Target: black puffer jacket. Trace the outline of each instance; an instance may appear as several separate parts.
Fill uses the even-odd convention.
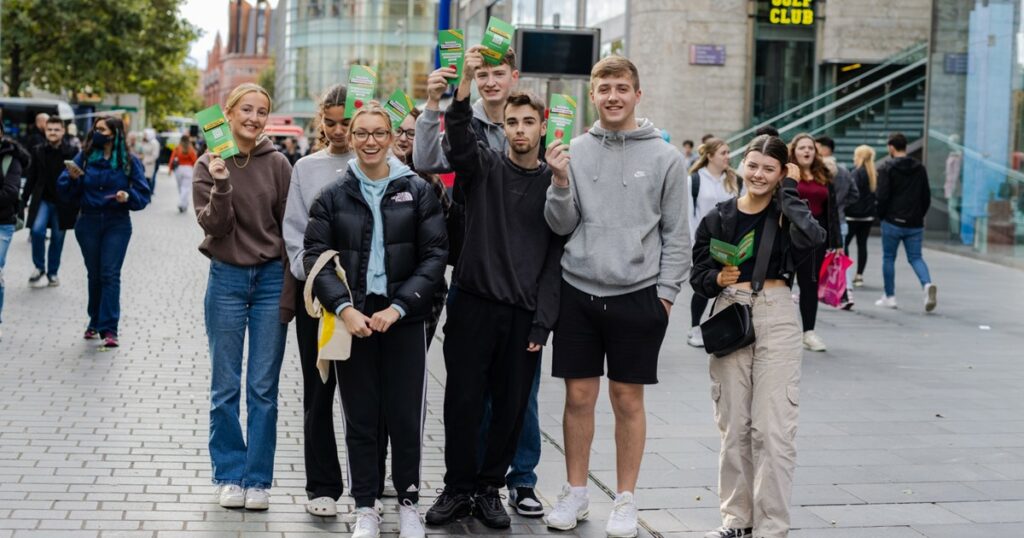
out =
[[[448,247],[445,222],[440,203],[431,186],[411,171],[407,176],[393,180],[388,186],[381,205],[384,239],[388,300],[405,310],[406,314],[399,323],[422,320],[430,316],[433,294],[443,283]],[[334,311],[345,302],[351,302],[356,309],[367,315],[373,314],[364,310],[373,228],[373,214],[360,189],[359,180],[350,168],[341,182],[332,184],[323,191],[312,205],[304,242],[304,265],[308,275],[321,253],[327,250],[337,250],[352,292],[352,297],[330,269],[322,271],[314,282],[314,294],[327,309]]]
[[[31,160],[29,154],[15,141],[5,138],[0,141],[0,162],[8,156],[12,157],[9,168],[0,180],[0,225],[16,224],[16,216],[20,213],[20,194],[23,171],[27,169]]]
[[[787,284],[791,286],[794,269],[813,249],[822,247],[826,240],[826,231],[812,215],[805,201],[799,198],[796,179],[785,178],[772,204],[782,213],[781,231],[789,231],[776,235],[776,241],[782,241],[782,254],[784,258],[781,265],[786,276]],[[693,289],[705,297],[715,297],[724,289],[717,284],[717,276],[723,267],[710,255],[710,239],[716,238],[728,241],[733,237],[738,217],[737,200],[732,199],[720,203],[704,217],[698,227],[693,248],[693,261],[690,281]]]

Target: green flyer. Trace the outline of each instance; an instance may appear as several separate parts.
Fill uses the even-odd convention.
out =
[[[217,154],[226,159],[239,153],[238,148],[226,119],[220,106],[215,105],[197,113],[196,122],[202,131],[209,151]]]
[[[738,266],[749,259],[754,255],[754,241],[755,233],[752,229],[750,232],[743,236],[738,245],[734,245],[712,238],[710,242],[710,253],[713,259],[724,265],[733,266]]]
[[[439,55],[441,67],[450,67],[455,66],[457,77],[450,80],[450,84],[459,85],[463,70],[464,52],[465,54],[464,35],[462,30],[456,29],[439,31],[438,38]]]
[[[481,52],[484,58],[485,62],[491,65],[496,65],[500,64],[502,59],[511,45],[515,29],[512,25],[502,20],[495,17],[491,17],[487,24],[487,28],[482,41],[483,50]]]
[[[395,130],[399,129],[402,122],[411,111],[414,106],[412,99],[401,89],[396,89],[386,101],[383,106],[385,110],[391,118],[392,125]]]
[[[375,97],[377,81],[377,76],[374,70],[368,67],[360,65],[352,65],[350,70],[345,108],[345,118],[349,118],[353,117],[357,110],[361,108]]]
[[[555,140],[561,140],[564,144],[568,145],[573,135],[577,106],[575,99],[568,95],[562,94],[552,94],[550,101],[547,121],[546,142],[546,146],[551,146]]]

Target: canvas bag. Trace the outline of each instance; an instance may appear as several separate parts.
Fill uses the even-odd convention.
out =
[[[351,293],[344,270],[338,258],[338,252],[334,250],[327,250],[321,254],[309,273],[305,282],[303,295],[306,310],[309,316],[315,319],[319,319],[317,348],[318,350],[316,366],[323,382],[327,382],[330,367],[327,361],[345,361],[351,356],[352,336],[348,331],[343,322],[333,313],[324,308],[312,292],[314,280],[320,272],[329,262],[333,261],[335,273],[339,279]]]

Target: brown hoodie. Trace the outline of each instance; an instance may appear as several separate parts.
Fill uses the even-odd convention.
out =
[[[251,159],[242,154],[225,160],[231,178],[217,185],[209,172],[209,152],[196,161],[193,179],[193,201],[198,221],[206,235],[199,248],[200,252],[212,259],[238,266],[253,266],[276,260],[286,260],[282,230],[282,226],[291,174],[291,167],[286,157],[277,150],[268,138],[262,138],[253,150]],[[288,304],[288,310],[292,310],[293,294],[282,295],[282,305]]]

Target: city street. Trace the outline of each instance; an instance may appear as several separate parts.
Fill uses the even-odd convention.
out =
[[[348,532],[351,497],[341,497],[337,520],[309,516],[304,509],[300,374],[293,330],[289,335],[281,383],[275,482],[269,512],[226,510],[215,504],[207,449],[209,364],[202,309],[208,262],[196,249],[202,235],[192,212],[178,214],[173,179],[162,173],[152,205],[133,216],[134,232],[123,273],[121,349],[103,353],[81,338],[86,320],[85,272],[76,240],[68,233],[58,288],[29,289],[30,252],[26,231],[16,234],[8,256],[0,358],[0,536],[305,536]],[[873,304],[881,293],[880,244],[874,237],[867,274],[853,313],[822,307],[818,331],[829,346],[828,353],[805,354],[800,395],[801,414],[791,538],[960,538],[970,536],[1024,536],[1024,322],[1024,271],[930,250],[924,252],[940,294],[936,313],[924,315],[918,285],[902,251],[897,264],[897,310],[883,310]],[[648,441],[637,497],[646,536],[697,538],[720,524],[716,491],[719,436],[713,420],[706,355],[687,345],[689,286],[676,306],[660,365],[660,383],[647,391]],[[578,527],[574,535],[601,537],[616,483],[612,410],[603,394],[599,404],[590,483],[591,519]],[[540,424],[545,437],[538,490],[549,506],[566,478],[562,457],[561,412],[564,390],[561,382],[550,377],[550,357],[545,357]],[[431,347],[421,513],[433,501],[444,471],[442,405],[445,376],[439,341]],[[542,522],[514,516],[511,530],[496,534],[468,518],[446,529],[427,529],[431,535],[549,534]],[[396,503],[386,501],[384,533],[397,537]]]

